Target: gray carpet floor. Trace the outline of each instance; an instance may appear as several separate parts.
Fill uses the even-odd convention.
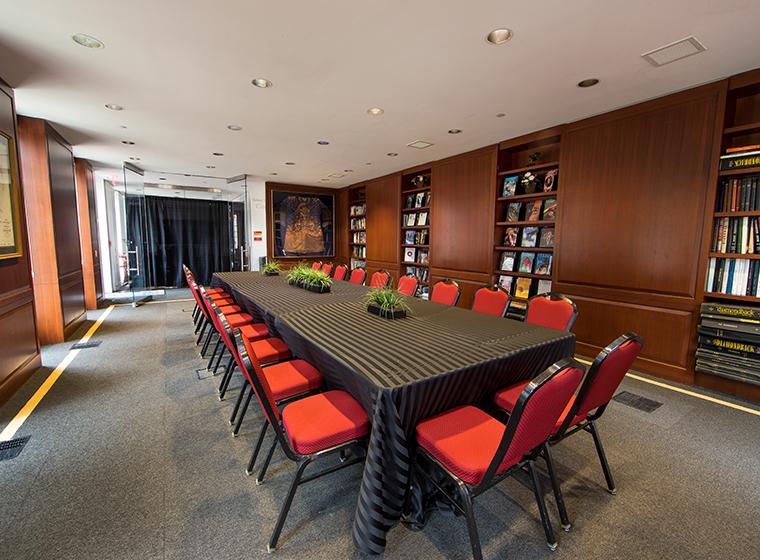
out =
[[[16,436],[32,436],[18,458],[0,462],[0,559],[129,559],[360,558],[349,537],[362,469],[358,465],[300,488],[274,557],[266,554],[266,544],[293,472],[293,464],[276,454],[266,483],[259,487],[243,471],[259,424],[250,414],[239,437],[232,439],[227,422],[234,399],[216,399],[217,378],[199,379],[195,370],[203,366],[191,335],[190,301],[117,307],[95,335],[101,346],[82,350]],[[475,502],[485,558],[575,559],[580,558],[760,558],[760,485],[760,417],[629,379],[620,388],[664,403],[650,414],[614,401],[599,424],[619,490],[616,496],[607,494],[590,436],[578,435],[555,447],[555,456],[574,527],[570,533],[559,532],[559,548],[553,553],[546,548],[532,492],[520,480],[508,479]],[[435,513],[423,531],[413,532],[400,525],[389,531],[386,558],[469,558],[470,552],[464,520],[446,512]],[[44,349],[44,367],[0,410],[0,426],[8,422],[70,348],[71,342]],[[551,517],[559,527],[553,499],[547,499]],[[101,311],[90,313],[91,322]]]

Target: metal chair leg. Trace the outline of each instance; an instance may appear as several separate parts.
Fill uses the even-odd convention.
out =
[[[268,421],[264,420],[260,433],[245,472],[249,476],[253,473],[253,469],[259,452],[269,425]]]
[[[223,377],[219,390],[219,400],[223,400],[236,366],[236,364],[233,357],[231,356],[227,367],[225,371],[225,377]]]
[[[259,474],[256,479],[256,484],[259,485],[263,483],[265,475],[277,445],[277,438],[275,433],[275,436],[266,458],[261,470]]]
[[[608,488],[608,490],[612,495],[616,494],[616,487],[606,456],[598,430],[594,422],[592,420],[588,425],[588,429],[593,437],[597,453],[599,457]]]
[[[242,422],[248,409],[253,395],[253,391],[250,391],[246,399],[243,407],[239,414],[238,418],[233,431],[233,436],[237,436],[239,432]]]
[[[204,335],[206,327],[208,326],[208,322],[206,318],[204,317],[200,324],[198,326],[195,332],[199,334],[199,335],[196,341],[196,345],[199,345]]]
[[[280,535],[297,489],[306,467],[312,462],[308,459],[305,459],[299,466],[292,482],[287,496],[280,513],[274,530],[266,551],[271,552],[275,550]]]
[[[213,328],[210,328],[205,340],[202,348],[200,352],[201,356],[205,358],[208,348],[213,337],[216,334]]]
[[[541,519],[548,545],[551,550],[554,550],[558,547],[546,508],[542,487],[535,468],[534,462],[531,460],[527,462],[528,469],[532,480],[534,493],[538,506]]]
[[[546,463],[549,476],[551,480],[554,495],[562,525],[563,530],[568,531],[570,530],[572,526],[569,520],[566,508],[562,494],[553,459],[550,452],[549,445],[545,443],[543,446],[543,455]]]
[[[223,345],[219,354],[217,357],[216,365],[213,368],[213,374],[215,375],[217,372],[220,365],[225,354],[228,350],[226,345]]]
[[[474,560],[482,560],[482,553],[477,526],[474,514],[472,498],[464,486],[460,485],[459,489],[462,500],[462,504],[466,519],[470,542]]]
[[[242,386],[234,407],[231,416],[229,420],[229,425],[233,425],[235,421],[236,416],[245,393],[249,387],[248,383],[244,383]]]
[[[207,365],[207,369],[212,369],[212,365],[221,345],[224,344],[220,336],[215,343],[213,350]]]

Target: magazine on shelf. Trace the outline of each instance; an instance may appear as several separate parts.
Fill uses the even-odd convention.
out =
[[[528,273],[532,273],[534,260],[535,258],[535,253],[529,252],[525,252],[521,254],[519,262],[519,272]]]
[[[519,228],[513,227],[508,227],[505,231],[504,242],[504,246],[512,247],[517,246],[517,241],[519,232]]]
[[[506,221],[510,222],[519,221],[522,205],[520,202],[509,203],[506,213]]]
[[[515,175],[516,176],[511,176],[505,177],[503,181],[502,192],[501,196],[506,197],[515,196],[519,177]]]
[[[551,271],[552,255],[548,253],[540,253],[536,256],[535,265],[535,273],[543,275],[550,275]]]
[[[404,252],[404,262],[407,262],[412,263],[416,262],[416,249],[414,248],[406,248]]]
[[[524,299],[528,299],[530,293],[531,285],[531,278],[517,278],[516,286],[514,296],[518,298]]]
[[[543,187],[544,192],[549,192],[553,190],[556,190],[557,186],[558,173],[558,169],[554,169],[547,172],[544,178]]]
[[[418,244],[417,243],[416,232],[412,230],[409,230],[405,231],[405,244],[410,245]]]
[[[534,247],[536,246],[538,231],[539,228],[535,227],[527,227],[523,228],[521,244],[522,247]]]
[[[425,211],[419,213],[418,216],[417,224],[415,225],[422,226],[428,225],[427,223],[428,213]]]
[[[541,294],[550,293],[551,291],[552,284],[551,280],[543,280],[543,279],[538,281],[538,284],[537,293]]]
[[[550,198],[544,200],[543,207],[543,212],[542,219],[546,221],[554,221],[556,218],[557,204],[557,200],[554,198]]]
[[[540,241],[539,246],[545,248],[549,248],[553,247],[554,241],[554,228],[550,227],[541,228],[540,237]]]
[[[526,204],[526,221],[538,221],[541,215],[542,201],[540,200],[535,200]]]
[[[514,271],[514,264],[516,256],[516,252],[503,252],[502,255],[500,267],[500,270],[505,271]]]
[[[415,208],[420,208],[424,206],[425,193],[423,192],[418,192],[417,194],[416,192],[415,203]]]
[[[500,275],[498,281],[498,285],[502,288],[508,293],[511,293],[513,281],[513,276]]]

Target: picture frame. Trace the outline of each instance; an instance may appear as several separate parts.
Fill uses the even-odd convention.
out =
[[[287,190],[273,187],[269,193],[273,235],[272,240],[273,257],[334,257],[334,234],[335,212],[334,195],[296,190]]]
[[[19,184],[16,166],[16,157],[15,144],[12,137],[0,132],[0,260],[22,257],[23,251],[23,242],[21,229]]]

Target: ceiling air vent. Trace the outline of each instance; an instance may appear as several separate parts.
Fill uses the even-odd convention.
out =
[[[648,52],[641,55],[644,59],[655,67],[659,67],[690,56],[697,54],[706,50],[706,47],[702,44],[695,37],[691,36]]]
[[[407,144],[407,146],[419,149],[424,149],[432,146],[433,144],[425,141],[419,140]]]

